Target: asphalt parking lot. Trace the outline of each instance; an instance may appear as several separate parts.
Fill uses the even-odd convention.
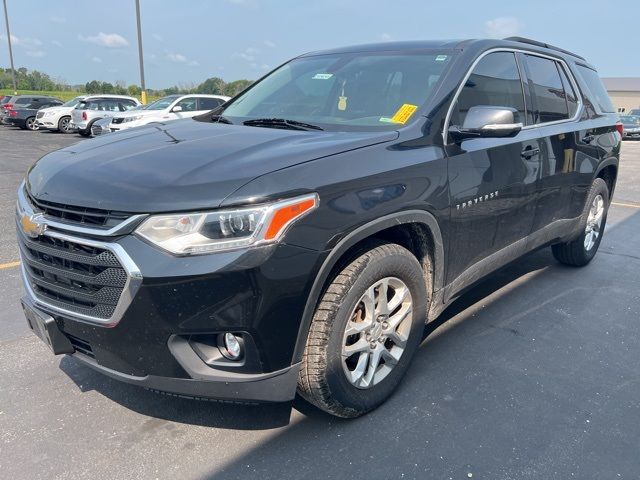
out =
[[[52,357],[44,344],[28,331],[18,302],[22,293],[14,234],[15,191],[29,165],[44,153],[80,140],[77,136],[0,127],[0,436],[0,477],[10,479],[128,479],[345,478],[524,479],[640,479],[640,258],[640,142],[625,142],[618,184],[601,250],[588,268],[574,269],[556,264],[548,249],[534,253],[498,272],[455,303],[432,327],[399,391],[380,409],[362,418],[348,421],[332,418],[297,402],[293,411],[281,406],[239,406],[167,397],[113,381],[67,358]]]

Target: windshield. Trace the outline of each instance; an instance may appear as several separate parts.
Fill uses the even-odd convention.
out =
[[[143,109],[147,110],[162,110],[168,108],[180,95],[173,95],[171,96],[167,96],[157,100],[154,102],[148,105]]]
[[[71,100],[68,101],[62,105],[60,106],[65,107],[74,107],[84,98],[82,97],[76,97]]]
[[[636,116],[632,116],[630,115],[628,116],[621,116],[620,119],[623,123],[628,124],[640,124],[640,117]]]
[[[224,108],[224,116],[237,124],[252,119],[276,118],[308,123],[336,130],[394,129],[408,122],[419,107],[425,103],[453,55],[430,52],[403,53],[383,52],[334,54],[304,57],[293,60],[272,73]]]

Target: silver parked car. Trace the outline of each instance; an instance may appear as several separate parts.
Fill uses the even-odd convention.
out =
[[[114,116],[120,113],[128,111],[141,105],[141,103],[135,98],[127,96],[111,95],[101,95],[99,96],[92,96],[82,100],[78,103],[71,113],[71,120],[74,127],[78,129],[78,133],[83,136],[91,136],[91,128],[94,122],[101,119]]]

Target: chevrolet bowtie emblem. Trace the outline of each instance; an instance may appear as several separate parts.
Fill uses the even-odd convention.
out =
[[[30,214],[23,213],[20,220],[22,230],[26,236],[33,238],[36,238],[44,233],[47,227],[47,225],[41,221],[42,217],[41,214]]]

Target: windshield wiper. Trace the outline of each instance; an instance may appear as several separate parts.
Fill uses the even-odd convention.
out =
[[[226,117],[222,115],[212,115],[210,118],[212,122],[216,123],[233,124],[233,122]]]
[[[253,119],[243,122],[244,125],[251,126],[259,126],[297,130],[324,130],[324,129],[316,125],[280,118],[262,118],[260,119]]]

